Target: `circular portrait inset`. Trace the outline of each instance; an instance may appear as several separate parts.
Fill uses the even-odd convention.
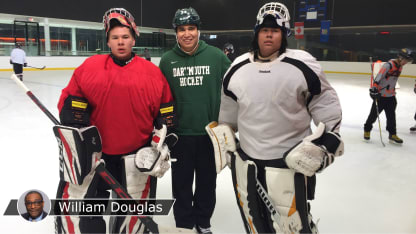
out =
[[[17,206],[18,211],[21,216],[25,219],[31,222],[37,222],[42,220],[49,214],[51,207],[51,202],[47,195],[43,192],[39,190],[34,189],[25,192],[21,195],[18,201]]]

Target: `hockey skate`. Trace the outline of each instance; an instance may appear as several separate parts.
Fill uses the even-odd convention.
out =
[[[202,228],[202,227],[198,225],[194,226],[196,227],[196,230],[198,234],[212,234],[212,232],[210,228],[211,227],[206,228]]]
[[[370,140],[370,133],[372,132],[368,131],[369,132],[365,131],[364,132],[364,139],[366,140]]]
[[[392,135],[389,135],[389,139],[391,143],[402,144],[403,142],[403,140],[396,135],[396,134]]]
[[[416,133],[416,124],[410,128],[410,130],[412,133]]]

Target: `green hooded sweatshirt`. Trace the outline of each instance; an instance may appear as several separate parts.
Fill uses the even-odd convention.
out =
[[[205,126],[212,121],[218,121],[218,117],[220,105],[222,79],[231,63],[227,57],[221,50],[206,43],[200,39],[197,51],[193,54],[189,55],[182,51],[176,43],[174,48],[163,55],[160,61],[159,67],[167,79],[176,103],[176,111],[179,122],[178,126],[175,131],[179,135],[206,135]]]

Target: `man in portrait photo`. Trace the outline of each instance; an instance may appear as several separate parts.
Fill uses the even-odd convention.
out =
[[[43,210],[44,208],[44,202],[42,194],[38,191],[32,190],[27,193],[25,197],[25,205],[27,212],[20,215],[22,216],[22,217],[31,222],[35,222],[43,220],[48,214],[48,213]]]

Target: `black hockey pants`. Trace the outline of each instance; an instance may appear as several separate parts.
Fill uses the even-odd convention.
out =
[[[13,68],[14,72],[18,78],[22,81],[23,81],[23,64],[13,63]]]
[[[396,133],[396,119],[395,112],[397,104],[397,102],[395,96],[391,96],[393,97],[381,97],[378,102],[378,110],[380,114],[384,109],[387,121],[386,129],[389,133],[391,135],[395,135]],[[377,119],[377,112],[375,102],[373,102],[370,113],[364,125],[364,131],[369,132],[372,130],[373,124]]]
[[[176,200],[173,208],[175,219],[176,227],[192,229],[196,225],[205,228],[210,227],[210,219],[213,213],[216,201],[216,175],[215,162],[213,148],[211,141],[207,134],[202,136],[179,136],[179,140],[173,149],[171,156],[178,160],[172,163],[172,188],[173,196]],[[193,185],[195,177],[195,191],[193,191]]]

